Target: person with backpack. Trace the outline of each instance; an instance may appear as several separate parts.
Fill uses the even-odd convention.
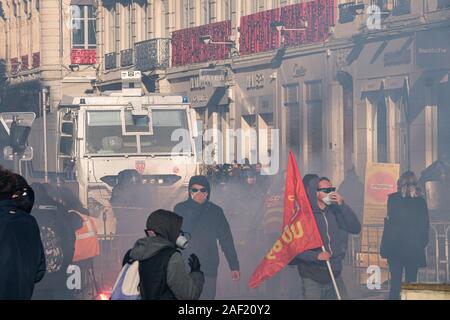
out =
[[[157,210],[148,217],[146,224],[146,237],[138,240],[133,248],[127,252],[124,258],[124,265],[132,265],[137,261],[138,269],[140,299],[145,300],[198,300],[201,294],[204,283],[204,277],[203,273],[200,269],[200,263],[198,257],[194,254],[190,255],[189,263],[191,270],[190,274],[186,270],[183,257],[179,249],[184,249],[187,244],[187,240],[183,235],[181,229],[183,218],[173,212],[162,210]],[[132,272],[131,266],[127,272]],[[113,299],[120,299],[120,297],[116,297]]]
[[[32,191],[26,183],[25,179],[21,177],[20,181],[13,173],[0,167],[0,278],[0,300],[30,300],[34,293],[35,283],[41,281],[45,274],[45,257],[39,232],[39,228],[35,218],[31,216],[27,210],[32,204],[33,200],[31,196]],[[26,186],[22,185],[25,180]]]
[[[67,270],[68,266],[72,263],[75,249],[75,231],[81,227],[82,223],[80,218],[73,214],[68,213],[66,209],[50,197],[45,189],[44,185],[34,182],[31,186],[35,194],[35,202],[31,213],[36,219],[38,223],[47,263],[47,274],[43,281],[36,286],[34,298],[46,300],[61,299],[72,299],[73,297],[66,284],[68,275]]]

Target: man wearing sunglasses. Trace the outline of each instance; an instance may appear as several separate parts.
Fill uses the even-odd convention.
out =
[[[346,297],[346,291],[344,283],[341,277],[342,263],[346,253],[348,240],[348,234],[359,234],[361,230],[361,225],[357,217],[353,211],[344,201],[341,195],[336,192],[336,189],[328,178],[315,176],[311,176],[305,183],[305,187],[313,212],[325,249],[325,252],[320,248],[306,251],[297,256],[295,260],[301,277],[304,299],[308,300],[337,299],[330,275],[327,268],[326,261],[330,262],[341,296]]]
[[[219,263],[218,241],[230,267],[232,280],[236,281],[240,279],[239,264],[232,233],[228,222],[221,208],[210,201],[210,185],[205,176],[195,176],[190,179],[188,190],[189,199],[176,205],[174,211],[184,218],[184,231],[188,232],[192,237],[186,250],[187,256],[192,253],[197,254],[202,264],[203,270],[205,277],[205,283],[200,300],[214,300],[216,295],[216,288]]]

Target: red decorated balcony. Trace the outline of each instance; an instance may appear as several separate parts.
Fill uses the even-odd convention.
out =
[[[322,42],[328,39],[331,26],[335,25],[335,0],[315,0],[313,1],[296,4],[261,12],[246,16],[241,17],[240,28],[240,54],[244,55],[263,52],[278,49],[280,46],[280,32],[273,28],[272,24],[276,22],[281,22],[285,29],[306,29],[303,31],[283,31],[284,43],[284,47],[293,47],[311,43]]]
[[[28,55],[25,55],[21,56],[21,69],[24,70],[28,70],[29,68],[29,57]]]
[[[96,63],[96,49],[72,49],[71,54],[71,64],[88,65],[92,65]]]
[[[37,52],[32,54],[32,66],[33,70],[34,68],[38,68],[40,65],[40,52]]]
[[[227,20],[198,27],[179,30],[172,33],[172,66],[180,66],[217,60],[221,60],[229,58],[230,54],[230,47],[225,44],[205,44],[200,41],[200,36],[210,36],[212,42],[225,42],[230,40],[229,38],[231,34],[231,21]]]

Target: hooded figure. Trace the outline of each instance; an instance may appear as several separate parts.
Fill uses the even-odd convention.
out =
[[[221,208],[210,201],[210,185],[205,176],[194,176],[190,180],[187,200],[176,205],[174,211],[184,218],[184,230],[190,233],[192,236],[187,252],[197,254],[204,268],[205,278],[205,287],[201,298],[211,300],[215,299],[216,289],[216,285],[219,263],[218,241],[232,271],[232,276],[233,280],[239,280],[239,263],[230,226]],[[202,188],[193,188],[197,186]]]
[[[17,191],[13,194],[13,198],[16,202],[19,208],[27,213],[31,213],[33,205],[34,205],[34,198],[35,198],[33,189],[29,186],[26,180],[21,175],[15,174],[16,182],[16,189]]]
[[[44,276],[46,267],[44,251],[40,237],[38,224],[33,216],[23,210],[17,201],[13,200],[12,196],[18,193],[18,189],[14,175],[10,172],[0,167],[0,274],[0,300],[27,300],[31,299],[34,291],[35,283],[40,281]]]
[[[321,179],[317,176],[307,176],[304,180],[308,198],[311,205],[314,217],[322,239],[325,249],[330,255],[329,260],[338,285],[343,291],[345,296],[345,287],[340,276],[342,269],[342,261],[346,254],[348,239],[348,233],[357,234],[361,231],[361,225],[352,209],[347,205],[344,202],[340,205],[333,203],[324,209],[319,208],[317,195],[320,182],[327,179]],[[323,249],[308,250],[300,254],[295,258],[297,263],[300,276],[302,277],[304,294],[305,299],[327,299],[334,298],[334,291],[330,276],[327,267],[326,262],[318,259]],[[319,292],[318,297],[313,294]]]
[[[147,237],[137,241],[135,245],[126,255],[124,259],[124,264],[139,260],[140,290],[141,296],[143,300],[197,300],[201,293],[204,282],[204,278],[203,274],[200,270],[200,265],[197,258],[191,256],[189,263],[191,267],[191,272],[187,273],[181,253],[177,248],[176,242],[180,235],[183,219],[171,211],[159,210],[154,212],[148,217],[146,225]]]

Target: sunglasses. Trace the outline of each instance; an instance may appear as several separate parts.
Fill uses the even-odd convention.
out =
[[[332,187],[328,188],[321,188],[316,191],[321,192],[328,194],[336,191],[336,188]]]
[[[194,188],[192,188],[191,191],[193,193],[199,193],[197,192],[206,193],[207,191],[207,189],[205,188],[200,189]]]

